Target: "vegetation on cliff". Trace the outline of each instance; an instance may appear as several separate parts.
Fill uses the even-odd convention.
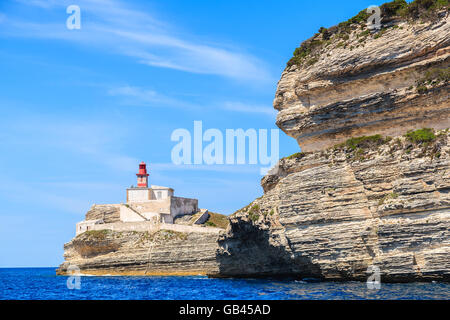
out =
[[[268,222],[272,221],[271,217],[275,215],[275,210],[272,208],[263,208],[258,204],[255,201],[240,209],[233,213],[230,217],[234,217],[240,213],[243,213],[247,215],[249,220],[253,223],[258,223],[258,221],[263,221]],[[263,197],[261,197],[255,200],[259,200]]]
[[[380,153],[386,152],[392,155],[396,152],[400,152],[406,155],[413,155],[419,158],[427,156],[432,159],[441,157],[441,148],[446,145],[446,137],[449,129],[439,131],[436,133],[434,129],[428,128],[422,128],[414,131],[410,130],[402,137],[393,138],[388,136],[384,137],[379,134],[369,136],[353,137],[345,141],[319,153],[317,151],[315,154],[328,158],[335,159],[340,154],[345,154],[346,161],[360,161],[369,160]],[[308,155],[314,154],[314,152],[298,152],[282,159],[279,161],[287,161],[292,160],[299,161]],[[243,209],[248,211],[248,207]]]
[[[273,107],[278,110],[277,124],[286,134],[296,139],[302,151],[280,160],[275,168],[260,180],[264,195],[230,216],[230,228],[219,239],[218,257],[220,274],[227,276],[272,276],[287,275],[342,280],[366,280],[368,267],[376,265],[382,270],[383,281],[417,281],[449,278],[448,247],[444,245],[449,239],[448,227],[450,135],[448,130],[437,130],[449,126],[448,94],[445,85],[448,63],[448,14],[443,7],[448,5],[447,1],[415,1],[409,5],[406,1],[394,1],[382,6],[383,15],[382,30],[370,31],[366,25],[368,16],[364,10],[348,21],[329,29],[321,28],[318,34],[297,48],[291,65],[298,64],[284,71],[278,85]],[[412,92],[417,81],[423,81],[429,90],[426,95]],[[432,20],[415,22],[416,18]],[[353,52],[351,47],[360,45]]]
[[[287,68],[294,65],[303,66],[310,66],[317,62],[322,50],[333,44],[337,48],[348,48],[350,38],[349,34],[361,28],[361,32],[357,33],[358,43],[356,46],[363,45],[370,36],[374,39],[381,37],[389,28],[399,28],[399,26],[391,21],[398,21],[433,20],[437,18],[439,12],[450,9],[449,0],[416,0],[408,4],[405,0],[394,0],[380,6],[382,18],[382,26],[381,30],[372,32],[366,27],[367,20],[372,15],[368,13],[366,8],[353,17],[330,28],[321,27],[318,32],[311,38],[303,42],[299,47],[294,50],[293,57],[287,62]],[[352,50],[354,46],[349,47]]]
[[[292,276],[298,278],[313,278],[329,280],[357,280],[366,281],[368,268],[372,265],[379,266],[384,282],[400,282],[441,280],[448,281],[449,277],[448,243],[449,217],[448,213],[449,189],[448,163],[450,154],[450,141],[449,130],[433,130],[425,128],[391,138],[376,135],[350,138],[338,147],[297,154],[280,160],[278,169],[265,176],[261,181],[265,194],[232,215],[229,230],[219,238],[219,247],[217,259],[220,263],[220,276],[249,277]],[[441,148],[442,156],[438,159],[427,159],[422,152],[423,148],[436,148]],[[349,159],[358,149],[365,153],[361,160]],[[274,216],[263,217],[262,212],[277,211]]]
[[[87,231],[77,236],[77,239],[82,239],[86,241],[94,241],[105,240],[107,237],[111,232],[110,230],[89,230],[91,231]]]
[[[226,229],[229,223],[228,217],[219,213],[209,212],[209,218],[205,223],[206,226],[222,228],[222,229]]]
[[[89,258],[117,251],[121,248],[121,243],[126,239],[130,239],[136,248],[145,247],[152,243],[161,243],[168,241],[187,240],[188,234],[186,233],[169,230],[160,230],[156,232],[120,231],[122,232],[107,230],[93,230],[91,231],[87,231],[79,235],[73,240],[71,244],[78,254],[84,258]]]
[[[414,131],[410,131],[405,135],[409,141],[413,142],[414,143],[426,143],[434,141],[436,137],[432,129],[428,128],[425,128]]]
[[[347,156],[347,159],[360,161],[372,159],[376,154],[386,152],[392,155],[396,152],[401,152],[402,154],[409,155],[419,158],[428,157],[432,159],[441,157],[441,148],[446,145],[446,136],[449,129],[441,131],[436,135],[434,130],[429,128],[424,128],[413,131],[409,131],[402,138],[398,137],[394,140],[390,137],[383,137],[380,135],[376,135],[368,137],[360,137],[348,139],[345,143],[337,145],[334,149],[338,149],[350,152]],[[383,149],[379,147],[384,145],[387,147]]]
[[[191,275],[206,274],[214,271],[218,267],[215,258],[217,243],[217,235],[213,233],[180,232],[162,229],[155,232],[151,231],[129,231],[97,230],[84,232],[64,245],[64,252],[65,262],[57,269],[57,274],[66,274],[70,265],[76,265],[86,274],[102,275],[106,274],[117,275]]]
[[[446,68],[434,68],[427,70],[422,78],[417,81],[417,93],[426,93],[430,89],[436,86],[441,84],[446,85],[450,82],[450,67]]]
[[[336,146],[335,145],[335,149],[342,149],[342,147],[347,147],[351,149],[351,150],[364,149],[377,147],[390,141],[393,138],[387,137],[384,138],[379,134],[371,136],[364,136],[351,138],[349,139],[345,142]]]
[[[290,159],[300,159],[306,154],[303,152],[299,152],[295,153],[285,158]]]

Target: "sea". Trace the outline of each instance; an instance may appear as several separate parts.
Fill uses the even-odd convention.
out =
[[[65,276],[56,276],[55,272],[56,268],[0,268],[0,300],[129,300],[241,300],[344,300],[397,300],[401,299],[450,300],[450,284],[438,282],[424,283],[382,283],[382,278],[379,288],[368,288],[367,283],[361,282],[322,282],[311,279],[307,281],[266,279],[213,279],[203,276],[175,276],[167,277],[155,276],[151,277],[137,276],[82,276],[78,279]]]

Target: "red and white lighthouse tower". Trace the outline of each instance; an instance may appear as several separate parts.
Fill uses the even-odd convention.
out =
[[[140,188],[148,188],[148,178],[149,174],[147,173],[146,164],[145,162],[141,162],[139,165],[139,172],[135,175],[137,175],[137,186]]]

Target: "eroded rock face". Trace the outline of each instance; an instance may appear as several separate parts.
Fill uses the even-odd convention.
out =
[[[140,232],[116,232],[108,230],[101,231],[89,231],[79,235],[64,246],[64,254],[65,262],[57,269],[57,274],[66,274],[71,265],[79,268],[83,274],[103,275],[107,274],[116,275],[191,275],[217,273],[216,253],[217,247],[217,234],[183,233],[161,230],[156,233]]]
[[[421,83],[427,76],[432,78],[437,69],[448,73],[450,61],[450,28],[448,12],[443,12],[436,21],[430,22],[391,21],[386,30],[379,34],[364,33],[359,25],[354,25],[348,39],[344,40],[335,35],[325,43],[318,57],[303,64],[290,66],[284,71],[278,84],[274,105],[278,112],[276,123],[287,134],[296,139],[303,151],[321,150],[346,140],[350,137],[366,135],[376,133],[393,136],[403,134],[408,130],[426,127],[441,129],[450,127],[450,110],[448,81]],[[317,35],[317,41],[322,41],[322,35]]]
[[[346,146],[297,155],[289,159],[280,160],[278,173],[262,178],[265,195],[230,217],[231,224],[226,234],[219,238],[220,248],[218,254],[219,276],[271,276],[290,275],[296,277],[310,277],[333,280],[367,280],[367,269],[372,265],[380,268],[382,281],[397,281],[450,280],[450,132],[440,131],[436,140],[431,143],[412,143],[404,137],[381,140],[379,145],[353,149]]]
[[[112,223],[119,222],[120,220],[120,206],[118,205],[93,205],[87,213],[86,212],[85,219],[86,221],[91,220],[103,220],[104,223]]]
[[[131,226],[129,231],[91,230],[80,234],[64,245],[64,261],[57,270],[57,274],[67,274],[70,266],[76,266],[83,274],[102,275],[108,274],[115,275],[203,275],[218,272],[218,265],[216,260],[217,242],[218,236],[216,232],[209,233],[193,232],[182,232],[160,229],[159,231],[151,230],[144,232],[131,231]],[[101,220],[106,223],[120,223],[120,205],[112,204],[93,205],[86,214],[85,220]],[[193,217],[191,215],[187,216],[190,221]],[[185,224],[190,224],[188,220]]]

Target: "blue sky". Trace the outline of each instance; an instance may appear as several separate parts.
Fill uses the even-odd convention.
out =
[[[226,214],[232,213],[261,195],[259,166],[239,165],[177,167],[171,163],[171,151],[175,144],[169,138],[176,128],[192,129],[194,120],[202,120],[204,129],[275,129],[275,112],[272,105],[277,82],[294,49],[322,26],[329,27],[351,17],[364,8],[383,2],[365,1],[205,1],[170,0],[166,1],[48,0],[7,0],[0,2],[0,161],[0,267],[27,266],[55,266],[62,262],[63,245],[74,236],[76,222],[83,220],[85,213],[93,203],[119,203],[125,201],[125,188],[135,183],[135,175],[139,161],[147,161],[150,171],[150,183],[173,187],[176,195],[199,198],[200,207]],[[81,30],[66,29],[67,8],[72,3],[81,8]],[[280,132],[280,158],[299,151],[296,141]]]

